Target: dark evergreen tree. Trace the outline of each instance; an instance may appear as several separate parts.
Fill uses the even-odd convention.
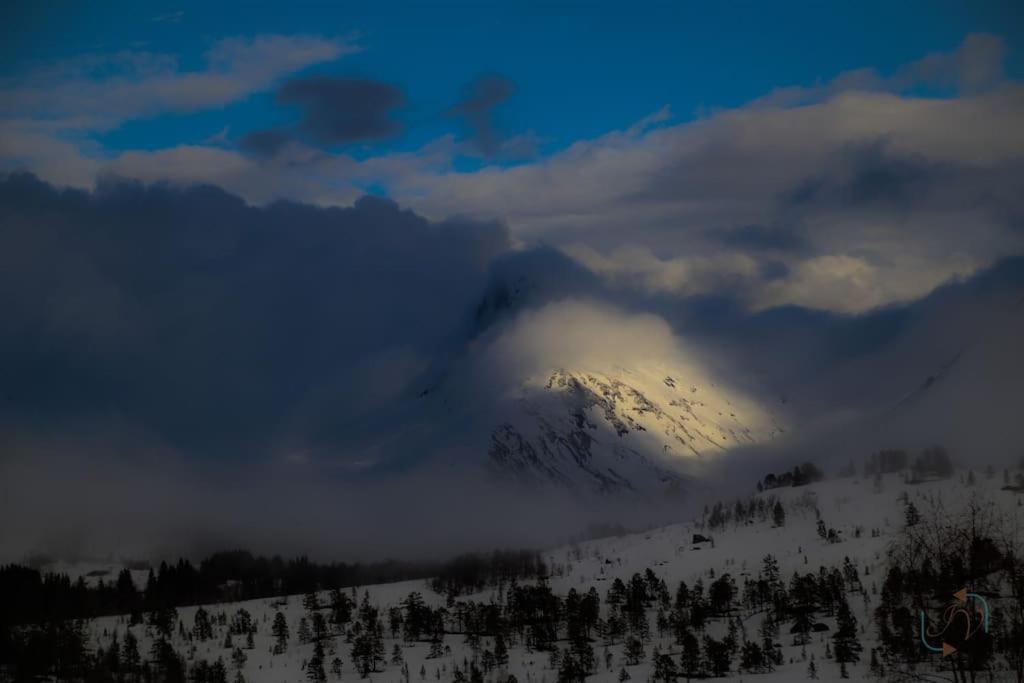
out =
[[[244,667],[247,660],[247,656],[243,650],[236,647],[232,653],[232,662],[235,669],[240,670]]]
[[[289,631],[286,618],[282,612],[277,611],[272,625],[272,633],[275,639],[274,654],[281,654],[286,651],[289,637]]]
[[[124,670],[130,676],[134,676],[138,673],[141,662],[137,640],[132,632],[129,629],[125,634],[124,640],[122,646],[122,654],[121,659]]]
[[[740,668],[746,671],[757,673],[765,670],[765,658],[761,647],[753,641],[749,641],[743,645],[741,652]]]
[[[704,650],[705,664],[708,670],[713,676],[720,677],[724,676],[729,672],[731,665],[731,654],[729,645],[724,641],[717,640],[705,634],[704,639]]]
[[[654,667],[652,677],[655,681],[661,681],[667,683],[677,680],[679,673],[677,667],[673,659],[669,655],[659,653],[654,656]]]
[[[317,640],[314,646],[314,651],[313,655],[307,663],[306,668],[306,676],[307,680],[317,683],[323,683],[327,679],[324,667],[324,651],[321,641]]]
[[[623,654],[627,664],[632,666],[637,664],[645,657],[645,651],[643,641],[634,636],[629,636],[626,641]]]
[[[842,664],[851,663],[859,661],[862,648],[857,635],[857,620],[851,611],[845,595],[841,595],[836,618],[837,628],[833,638],[835,645],[834,651],[836,660]]]
[[[785,525],[785,517],[786,519],[785,511],[780,501],[777,500],[773,508],[773,522],[776,527],[780,527]]]
[[[905,523],[907,527],[915,527],[920,521],[920,515],[916,507],[912,502],[908,502],[905,507]]]
[[[209,614],[203,607],[199,607],[196,611],[194,618],[194,623],[192,631],[195,638],[202,642],[212,638],[213,634]]]
[[[494,639],[494,649],[495,665],[497,669],[503,670],[509,665],[509,656],[504,637],[499,632]]]
[[[733,600],[736,594],[735,582],[729,573],[724,573],[709,586],[709,596],[710,607],[713,612],[717,614],[721,614],[727,611],[731,608]]]
[[[680,657],[680,662],[682,674],[688,678],[699,676],[701,672],[702,661],[702,655],[699,642],[695,635],[686,630],[680,643],[682,651]]]

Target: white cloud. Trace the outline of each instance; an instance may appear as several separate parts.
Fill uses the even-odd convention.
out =
[[[125,51],[109,55],[87,55],[60,62],[48,68],[33,71],[0,86],[0,116],[54,122],[69,130],[102,130],[111,128],[126,120],[166,113],[184,113],[222,106],[270,86],[280,77],[314,64],[333,60],[358,49],[352,42],[309,36],[262,35],[251,38],[227,38],[218,41],[205,53],[205,67],[195,70],[182,70],[174,56],[132,51]]]

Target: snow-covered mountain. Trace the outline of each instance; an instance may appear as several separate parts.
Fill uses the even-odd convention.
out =
[[[528,484],[547,483],[572,489],[612,493],[624,492],[671,493],[679,491],[681,482],[697,473],[703,459],[721,454],[734,447],[768,441],[783,431],[773,418],[749,400],[712,383],[704,383],[659,365],[641,365],[630,368],[614,367],[602,371],[559,368],[524,380],[511,405],[510,416],[492,430],[487,465],[495,475]]]

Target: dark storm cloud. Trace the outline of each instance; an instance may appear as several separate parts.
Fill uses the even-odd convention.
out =
[[[486,157],[493,157],[499,152],[504,141],[504,137],[498,128],[494,118],[494,109],[506,101],[514,94],[516,89],[514,83],[507,78],[498,74],[483,74],[465,87],[461,100],[451,109],[453,114],[463,119],[469,132],[472,144]]]
[[[949,185],[951,180],[966,181],[969,174],[977,181],[968,187],[977,188],[979,172],[965,168],[958,168],[952,164],[943,164],[908,155],[901,155],[890,151],[887,140],[877,140],[869,143],[846,146],[832,155],[821,173],[807,179],[785,197],[786,201],[794,206],[823,205],[854,207],[874,205],[911,207],[931,199],[943,185]]]
[[[800,251],[809,247],[808,241],[794,229],[778,226],[752,224],[728,228],[724,228],[709,234],[710,238],[719,242],[724,246],[743,251],[757,252],[762,251]]]
[[[239,148],[246,153],[261,157],[274,157],[291,139],[290,135],[282,129],[268,129],[264,130],[251,132],[243,136],[238,142]]]
[[[272,157],[291,139],[298,139],[319,146],[331,146],[387,139],[397,134],[402,126],[393,118],[395,113],[406,102],[402,91],[392,85],[371,80],[322,76],[291,79],[283,84],[276,94],[276,103],[299,108],[302,116],[296,125],[251,132],[238,141],[242,150],[259,156]]]
[[[402,106],[405,100],[401,91],[392,85],[370,80],[319,76],[293,79],[285,83],[277,93],[277,101],[282,104],[299,106],[304,112],[298,129],[313,141],[325,145],[332,145],[384,139],[393,136],[400,130],[400,126],[392,117],[396,109]]]
[[[350,208],[323,209],[288,202],[257,209],[218,189],[107,182],[94,193],[56,189],[24,174],[0,179],[0,314],[6,331],[0,337],[0,414],[14,427],[57,433],[68,426],[115,420],[187,453],[252,456],[315,448],[318,442],[341,443],[357,433],[362,415],[410,390],[427,363],[470,318],[486,279],[487,263],[507,246],[505,229],[498,224],[463,221],[431,222],[384,199],[365,197]]]

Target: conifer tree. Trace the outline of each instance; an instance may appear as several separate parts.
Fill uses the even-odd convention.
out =
[[[835,645],[834,652],[836,660],[841,664],[851,663],[859,661],[862,648],[857,636],[857,621],[850,608],[844,594],[841,594],[836,618],[837,624],[837,630],[834,636]]]
[[[659,653],[654,658],[654,668],[652,676],[655,681],[661,681],[668,683],[675,681],[678,676],[678,671],[674,660],[668,655]]]
[[[785,525],[785,511],[780,501],[776,501],[773,511],[773,522],[776,527],[780,527]]]
[[[122,650],[121,661],[126,672],[133,676],[137,672],[140,664],[140,655],[138,649],[137,639],[129,629],[126,631],[123,643],[121,647]]]
[[[920,515],[916,507],[912,502],[908,502],[905,508],[905,522],[907,527],[912,527],[917,525],[920,521]]]
[[[243,650],[239,648],[235,648],[232,654],[232,662],[236,670],[240,670],[244,667],[247,660],[247,657]]]
[[[285,616],[279,611],[277,611],[272,625],[272,633],[275,639],[274,654],[280,654],[286,652],[289,635],[289,630]]]
[[[212,638],[212,626],[208,612],[203,607],[199,607],[196,612],[194,617],[193,636],[198,640],[202,642]]]
[[[634,636],[630,636],[626,641],[624,652],[624,656],[628,665],[636,665],[644,658],[645,654],[643,642],[638,638]]]
[[[688,679],[699,675],[701,666],[701,653],[699,641],[691,632],[687,631],[684,634],[681,642],[682,652],[680,656],[680,661],[682,672]]]
[[[298,633],[298,638],[300,643],[305,644],[311,642],[312,637],[308,621],[305,617],[301,617],[299,622]]]
[[[313,656],[308,662],[306,668],[306,676],[308,680],[317,683],[323,683],[326,679],[326,674],[323,663],[324,657],[324,653],[322,644],[319,640],[315,643]]]
[[[503,670],[508,666],[509,660],[509,656],[505,640],[501,633],[498,633],[495,637],[494,651],[495,665],[498,670]]]

